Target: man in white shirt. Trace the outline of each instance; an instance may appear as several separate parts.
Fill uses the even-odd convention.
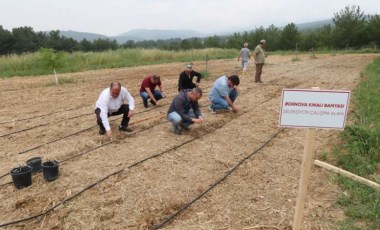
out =
[[[107,134],[108,138],[112,138],[112,130],[111,130],[108,118],[109,116],[113,116],[123,114],[123,118],[119,127],[119,131],[132,132],[133,130],[127,126],[130,119],[134,114],[134,110],[135,106],[134,99],[125,87],[122,87],[120,83],[115,81],[111,83],[110,87],[103,90],[98,99],[96,103],[95,109],[95,113],[97,118],[97,123],[100,127],[99,134],[102,135]],[[124,104],[124,100],[128,100],[128,104]]]

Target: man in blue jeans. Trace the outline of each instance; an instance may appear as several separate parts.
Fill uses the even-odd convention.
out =
[[[141,84],[140,91],[140,95],[143,100],[144,107],[148,109],[148,100],[150,97],[150,103],[154,105],[155,106],[160,106],[160,104],[159,100],[165,97],[164,92],[164,90],[162,84],[160,80],[160,76],[154,75],[153,76],[149,76],[144,78]],[[159,89],[155,90],[156,86],[158,85]]]
[[[229,76],[222,76],[220,77],[215,81],[213,86],[209,94],[209,98],[211,102],[210,110],[214,113],[218,110],[231,110],[236,113],[238,109],[234,103],[238,95],[237,88],[240,82],[239,77],[236,75],[233,75]]]
[[[180,91],[178,95],[174,99],[172,103],[169,108],[167,115],[168,120],[172,123],[173,127],[173,132],[177,135],[181,134],[180,128],[185,129],[183,130],[188,130],[190,125],[194,123],[201,124],[203,123],[203,117],[200,111],[198,101],[202,95],[202,90],[197,87],[192,89],[187,89]]]

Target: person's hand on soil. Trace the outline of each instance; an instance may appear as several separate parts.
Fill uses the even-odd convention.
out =
[[[236,105],[233,104],[231,107],[233,111],[233,112],[237,113],[238,111],[238,107],[237,109]]]
[[[108,130],[110,131],[106,131],[108,132],[106,133],[109,138],[112,139],[112,130]]]

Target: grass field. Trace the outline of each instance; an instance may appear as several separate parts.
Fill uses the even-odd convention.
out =
[[[362,77],[361,81],[358,87],[354,92],[355,118],[354,124],[346,127],[345,131],[341,135],[343,144],[341,149],[337,149],[334,153],[334,157],[337,161],[338,166],[353,173],[367,178],[380,184],[379,170],[380,154],[380,70],[380,59],[376,59],[373,63],[368,66]],[[342,177],[338,177],[337,181],[344,191],[345,191],[337,203],[345,208],[345,213],[349,218],[341,223],[342,229],[380,229],[380,192],[356,182]]]
[[[175,62],[189,62],[202,60],[221,59],[236,57],[238,56],[238,51],[233,49],[206,49],[198,50],[176,51],[169,51],[153,49],[149,50],[145,49],[121,49],[114,51],[108,51],[95,53],[91,52],[87,53],[80,52],[70,53],[65,53],[61,59],[61,65],[56,69],[58,73],[64,73],[77,72],[89,70],[106,69],[147,65]],[[19,55],[12,55],[0,57],[0,78],[7,78],[17,76],[32,76],[52,74],[54,68],[50,68],[44,63],[45,61],[39,52],[36,53]]]

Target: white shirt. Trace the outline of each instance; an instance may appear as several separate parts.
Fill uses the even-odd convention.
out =
[[[125,100],[127,100],[129,105],[129,110],[134,110],[135,108],[135,104],[134,99],[125,87],[121,87],[120,93],[119,94],[117,98],[113,98],[111,95],[111,91],[109,87],[103,90],[98,99],[96,102],[95,110],[98,107],[101,111],[100,116],[102,120],[102,122],[107,132],[111,129],[109,123],[108,117],[108,113],[111,114],[118,111],[121,106],[122,105],[123,105]]]

